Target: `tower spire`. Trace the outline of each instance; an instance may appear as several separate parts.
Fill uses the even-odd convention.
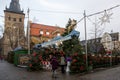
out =
[[[20,7],[19,0],[11,0],[9,8],[6,8],[6,12],[7,11],[18,13],[23,13],[23,12]]]

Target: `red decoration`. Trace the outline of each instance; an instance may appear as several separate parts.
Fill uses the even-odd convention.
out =
[[[92,65],[92,61],[89,61],[89,64]]]
[[[74,53],[74,56],[78,56],[78,53]]]
[[[107,54],[111,54],[112,52],[111,51],[107,51]]]
[[[35,57],[37,55],[34,51],[33,56]]]
[[[77,62],[77,60],[75,59],[73,59],[73,63]]]
[[[40,54],[39,59],[40,60],[42,61],[42,56]]]
[[[84,67],[82,66],[80,66],[80,70],[83,71],[84,69]]]
[[[32,67],[32,64],[29,64],[29,67]]]

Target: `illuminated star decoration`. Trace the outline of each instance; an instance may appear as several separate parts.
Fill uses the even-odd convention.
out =
[[[108,13],[110,12],[107,13],[105,9],[104,16],[103,14],[101,18],[99,18],[100,20],[101,25],[105,24],[106,22],[110,23],[111,15],[112,17],[113,13]]]

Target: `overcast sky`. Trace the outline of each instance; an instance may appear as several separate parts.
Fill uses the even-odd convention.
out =
[[[69,18],[74,19],[76,19],[78,22],[83,16],[84,10],[86,11],[86,15],[88,15],[101,11],[105,11],[103,10],[108,9],[117,5],[120,5],[120,0],[19,0],[20,2],[21,9],[24,9],[24,14],[25,12],[26,16],[27,17],[27,14],[26,13],[28,8],[30,8],[30,20],[31,20],[38,23],[48,25],[53,25],[53,26],[57,25],[64,28],[67,23]],[[110,33],[112,29],[114,33],[115,32],[120,32],[120,7],[118,7],[113,9],[106,13],[111,14],[113,13],[113,15],[109,17],[111,18],[109,19],[110,23],[106,23],[102,25],[101,24],[101,28],[104,28],[104,32],[108,32]],[[102,13],[98,15],[94,15],[88,18],[87,19],[87,38],[92,38],[95,36],[92,34],[90,34],[93,29],[94,31],[94,27],[93,22],[98,21],[100,21],[100,18],[105,14],[103,13]],[[4,12],[3,11],[5,8],[6,5],[8,8],[11,0],[0,0],[0,15],[4,16]],[[81,22],[77,24],[76,30],[80,31],[80,39],[83,40],[84,38],[84,21],[81,21]],[[4,18],[0,17],[0,25],[3,26],[4,24]],[[28,18],[25,19],[25,25],[27,20],[27,19]],[[26,27],[26,25],[24,26]]]

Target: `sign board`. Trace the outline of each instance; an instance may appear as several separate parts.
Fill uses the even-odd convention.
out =
[[[29,60],[30,59],[28,55],[24,54],[20,54],[19,57],[19,65],[27,65],[27,64]]]

